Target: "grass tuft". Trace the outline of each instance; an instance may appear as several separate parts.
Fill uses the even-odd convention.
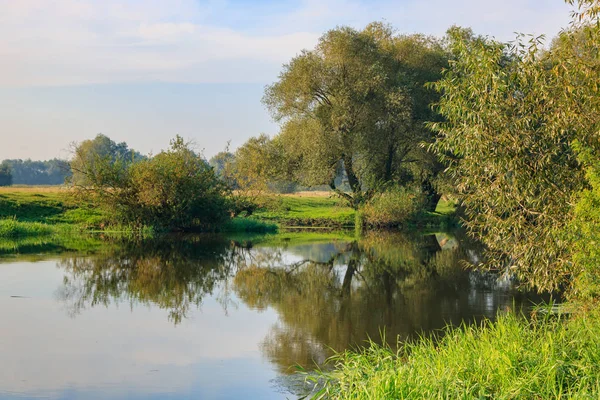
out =
[[[0,220],[0,238],[15,238],[27,236],[35,237],[44,236],[48,236],[54,233],[56,231],[49,225],[37,222],[26,222],[18,221],[13,218]]]

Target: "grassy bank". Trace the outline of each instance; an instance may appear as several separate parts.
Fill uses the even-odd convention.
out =
[[[355,211],[327,192],[305,192],[301,193],[279,196],[275,201],[269,202],[269,206],[257,210],[254,214],[255,217],[261,220],[276,223],[288,227],[353,227],[355,222]]]
[[[425,338],[415,343],[403,345],[398,352],[372,344],[361,352],[347,352],[334,357],[335,371],[324,375],[328,383],[314,398],[353,399],[479,399],[487,398],[512,399],[600,398],[600,320],[595,316],[579,316],[569,320],[561,320],[555,316],[546,317],[542,320],[530,322],[513,314],[500,315],[496,322],[489,322],[481,326],[467,326],[448,330],[440,341]]]
[[[253,216],[259,220],[276,223],[284,227],[311,227],[354,228],[356,221],[356,211],[349,207],[341,200],[328,192],[302,192],[294,194],[280,196],[274,201],[266,203],[270,204],[256,211]],[[456,205],[451,201],[442,199],[434,212],[423,211],[412,220],[407,222],[403,228],[416,229],[430,228],[443,229],[455,227],[459,224],[455,214]]]
[[[114,235],[118,233],[125,235],[130,235],[136,232],[145,235],[152,231],[152,227],[146,227],[140,231],[129,226],[111,224],[109,216],[92,205],[74,201],[67,189],[56,187],[1,187],[0,192],[0,238],[9,238],[47,236],[87,232],[101,232]],[[275,232],[278,228],[276,223],[255,219],[234,218],[221,229],[226,232]]]
[[[27,236],[45,236],[71,233],[92,232],[131,233],[132,227],[111,225],[106,214],[89,204],[77,202],[71,197],[68,190],[57,187],[12,187],[0,189],[0,238],[11,238]],[[266,206],[258,210],[249,218],[235,218],[221,228],[221,232],[239,232],[272,233],[277,231],[278,227],[314,227],[336,229],[355,227],[356,212],[328,192],[303,192],[297,194],[274,197]],[[430,228],[443,229],[455,225],[454,206],[448,202],[440,202],[437,212],[424,212],[404,227],[424,229]]]

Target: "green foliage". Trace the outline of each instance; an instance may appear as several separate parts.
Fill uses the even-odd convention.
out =
[[[575,139],[590,143],[600,120],[592,104],[598,104],[597,88],[598,72],[586,59],[598,42],[596,30],[590,30],[586,40],[580,40],[578,32],[565,32],[549,53],[544,51],[538,38],[510,46],[488,39],[473,36],[472,32],[453,27],[448,33],[450,46],[454,56],[451,66],[435,86],[442,94],[438,107],[446,121],[430,125],[440,134],[433,148],[444,162],[467,215],[466,226],[489,246],[488,258],[490,266],[507,267],[526,283],[542,290],[560,288],[570,278],[569,243],[564,237],[569,218],[572,196],[586,186],[584,174],[571,144]]]
[[[330,383],[313,398],[344,399],[437,399],[506,398],[533,399],[568,398],[598,398],[600,394],[600,343],[597,339],[600,334],[600,319],[577,318],[571,321],[549,317],[542,321],[531,323],[510,313],[502,316],[494,323],[487,322],[481,326],[464,326],[459,329],[449,327],[441,340],[424,338],[417,342],[404,344],[396,353],[390,349],[373,344],[359,353],[348,352],[340,354],[333,358],[337,370],[323,375]]]
[[[209,160],[209,165],[214,169],[215,173],[220,179],[227,180],[230,173],[229,168],[234,164],[235,160],[235,155],[226,150],[218,153]],[[232,183],[232,187],[234,186]]]
[[[574,279],[572,295],[579,301],[587,303],[586,307],[594,307],[600,296],[600,159],[594,156],[590,149],[581,147],[578,142],[575,148],[579,150],[581,162],[586,166],[586,177],[591,187],[578,195],[577,202],[573,212],[574,216],[570,229],[574,266]]]
[[[267,88],[264,101],[276,119],[282,122],[282,131],[273,141],[282,149],[284,172],[290,179],[309,186],[328,184],[355,209],[365,202],[382,183],[395,182],[401,185],[411,180],[422,183],[433,179],[440,166],[419,144],[432,138],[430,131],[424,127],[423,120],[436,120],[428,105],[438,94],[422,85],[426,82],[437,79],[448,58],[442,47],[436,40],[419,35],[407,36],[396,35],[389,26],[374,22],[361,31],[346,27],[334,29],[322,36],[314,50],[304,52],[285,65],[278,82]],[[352,194],[339,191],[335,179],[344,170]]]
[[[578,5],[579,10],[574,16],[576,17],[576,21],[581,22],[586,22],[592,20],[596,20],[600,14],[600,2],[597,0],[566,0],[566,4],[567,3],[571,5]]]
[[[150,159],[144,160],[134,164],[131,169],[131,183],[134,194],[132,221],[138,220],[146,224],[160,226],[168,229],[211,228],[227,220],[226,188],[216,177],[211,167],[178,136],[171,144],[171,149],[160,153]]]
[[[37,222],[22,222],[12,218],[10,219],[0,219],[0,238],[5,239],[16,238],[26,236],[34,237],[41,236],[48,236],[56,231],[49,225]]]
[[[361,210],[364,221],[367,225],[375,227],[396,227],[401,226],[406,223],[415,218],[419,212],[423,209],[424,197],[420,191],[410,188],[399,187],[401,188],[393,188],[374,196]]]
[[[154,227],[168,230],[213,229],[228,219],[228,204],[225,196],[228,188],[217,178],[212,168],[179,137],[171,141],[171,148],[150,158],[131,163],[115,160],[95,158],[91,164],[84,164],[80,170],[84,170],[87,182],[85,186],[76,185],[74,189],[79,198],[103,208],[115,223]]]
[[[115,180],[119,179],[118,175],[123,173],[128,165],[145,158],[139,153],[129,148],[125,142],[117,143],[112,140],[108,137],[102,134],[98,134],[93,140],[86,140],[77,144],[73,144],[73,157],[70,163],[72,174],[70,178],[70,183],[77,186],[96,185],[102,180],[105,180],[104,184],[108,185],[115,184]]]

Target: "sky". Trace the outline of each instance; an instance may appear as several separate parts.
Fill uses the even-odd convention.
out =
[[[450,25],[470,26],[474,31],[504,41],[514,40],[516,32],[545,35],[550,39],[569,23],[571,9],[560,0],[280,0],[0,0],[0,159],[13,158],[33,159],[68,158],[72,144],[102,133],[145,154],[160,152],[176,134],[195,142],[208,158],[229,146],[234,149],[250,137],[263,133],[274,135],[279,130],[261,103],[264,87],[277,79],[281,66],[304,49],[311,49],[326,30],[342,25],[360,28],[373,21],[384,21],[393,25],[399,33],[422,33],[441,37]]]

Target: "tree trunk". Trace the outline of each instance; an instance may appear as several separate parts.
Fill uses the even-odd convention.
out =
[[[425,196],[425,203],[424,207],[426,211],[435,211],[436,208],[441,196],[435,189],[429,180],[427,180],[422,183],[422,191]]]
[[[392,180],[392,176],[393,170],[392,171],[394,156],[396,151],[396,147],[392,142],[388,147],[388,152],[386,161],[385,165],[384,180],[386,183],[391,181]]]
[[[349,184],[353,193],[352,207],[357,210],[362,203],[362,190],[360,182],[354,171],[352,157],[344,155],[343,158],[344,166],[348,179]]]

